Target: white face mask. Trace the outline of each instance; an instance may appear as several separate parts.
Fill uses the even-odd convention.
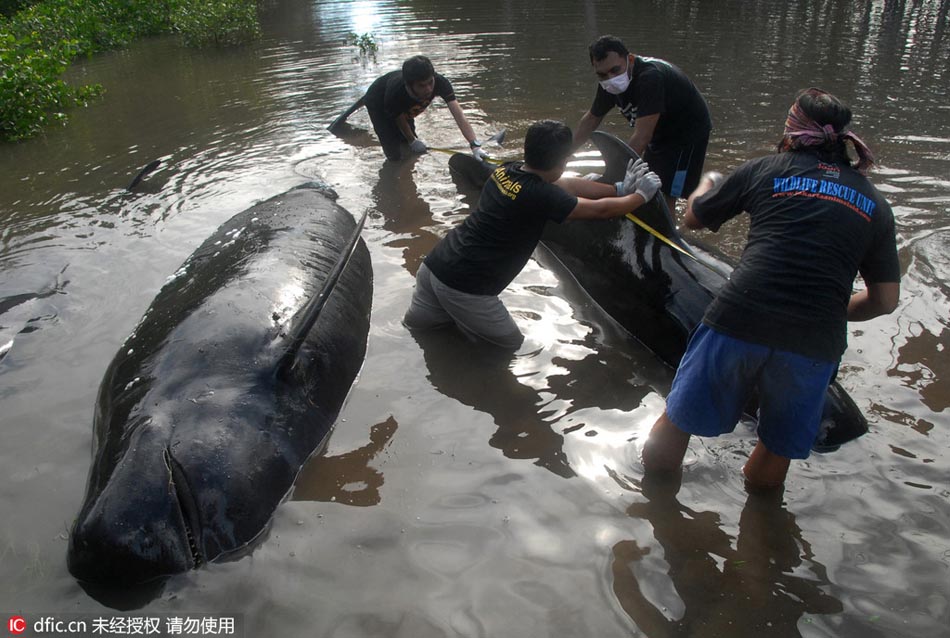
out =
[[[629,60],[628,58],[626,67],[623,72],[616,76],[599,82],[600,85],[604,90],[613,95],[619,95],[626,91],[629,86],[631,80],[628,76],[629,64]]]

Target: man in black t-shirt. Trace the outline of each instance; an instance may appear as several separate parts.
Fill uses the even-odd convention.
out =
[[[711,119],[705,100],[693,83],[677,66],[660,59],[631,54],[622,41],[612,36],[602,36],[589,46],[590,62],[600,82],[592,105],[580,120],[575,137],[575,149],[586,143],[593,131],[597,129],[605,115],[616,105],[634,129],[628,143],[661,178],[663,191],[670,209],[674,210],[676,199],[688,196],[699,182],[711,128]]]
[[[421,154],[427,152],[427,145],[416,135],[414,119],[428,107],[436,96],[444,100],[464,137],[477,158],[482,159],[486,156],[454,93],[451,83],[443,76],[436,73],[430,60],[426,56],[417,55],[406,60],[400,70],[390,72],[376,79],[364,95],[341,120],[333,123],[338,126],[350,114],[364,104],[388,160],[398,160],[402,158],[402,147],[408,144],[410,152]]]
[[[562,176],[572,148],[571,130],[561,122],[543,121],[533,124],[527,131],[524,146],[524,162],[511,162],[496,168],[483,188],[476,208],[460,225],[454,228],[433,248],[418,271],[412,300],[403,322],[412,330],[424,330],[454,324],[468,336],[512,350],[519,349],[524,337],[498,296],[523,268],[540,240],[545,224],[549,221],[560,223],[567,219],[603,219],[625,215],[651,199],[660,187],[660,178],[641,165],[631,164],[623,182],[613,185]]]
[[[707,174],[687,202],[685,226],[718,230],[722,223],[746,210],[750,218],[748,240],[739,263],[694,332],[676,374],[665,411],[653,427],[642,455],[646,472],[675,470],[681,463],[690,435],[715,436],[733,430],[754,387],[759,391],[758,442],[742,471],[753,487],[779,488],[784,482],[791,458],[807,458],[819,430],[827,387],[846,348],[847,322],[867,320],[894,311],[898,301],[900,272],[895,239],[895,223],[889,204],[864,176],[874,159],[860,138],[846,128],[851,119],[851,110],[827,92],[810,88],[800,93],[790,109],[778,154],[748,161],[727,178]],[[860,161],[853,167],[844,142],[851,141]],[[853,279],[860,272],[866,288],[852,295]]]

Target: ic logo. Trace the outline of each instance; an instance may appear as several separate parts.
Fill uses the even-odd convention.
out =
[[[11,616],[8,621],[8,631],[15,635],[19,635],[25,632],[27,625],[27,621],[21,616]]]

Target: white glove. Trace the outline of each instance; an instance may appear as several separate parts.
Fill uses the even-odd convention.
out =
[[[476,139],[470,142],[470,147],[475,158],[480,161],[484,161],[488,160],[488,155],[481,148],[481,143]]]
[[[624,180],[615,184],[618,196],[623,196],[636,192],[638,181],[650,170],[648,165],[643,159],[631,160],[628,163]]]
[[[716,188],[724,179],[724,177],[721,172],[715,171],[709,171],[704,174],[705,178],[710,180],[712,184],[712,188]]]
[[[413,153],[422,154],[426,153],[428,149],[425,143],[420,139],[416,138],[409,145],[410,149]]]
[[[641,177],[636,185],[635,193],[643,197],[644,201],[648,202],[654,197],[661,186],[661,180],[656,173],[649,171]]]

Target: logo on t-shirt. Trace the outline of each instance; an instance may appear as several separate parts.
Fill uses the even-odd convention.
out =
[[[408,116],[413,119],[425,111],[427,107],[431,104],[431,100],[424,100],[426,101],[419,102],[409,107]]]
[[[502,166],[497,168],[492,174],[491,179],[493,183],[497,186],[502,195],[511,199],[515,200],[522,187],[522,184],[513,180],[508,176],[506,168]]]
[[[822,171],[824,177],[837,180],[840,178],[840,167],[836,165],[832,164],[828,164],[823,162],[819,162],[817,166],[818,170]]]
[[[620,110],[623,115],[628,121],[631,127],[635,126],[635,124],[637,117],[637,106],[631,103],[621,107]]]
[[[831,201],[846,206],[866,219],[870,220],[877,206],[876,202],[851,187],[822,179],[820,180],[795,175],[795,176],[773,178],[773,198],[782,197],[808,197]]]

